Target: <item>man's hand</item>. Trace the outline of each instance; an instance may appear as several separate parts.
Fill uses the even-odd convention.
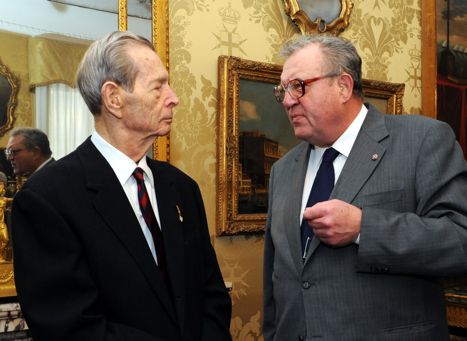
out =
[[[304,213],[304,219],[308,221],[309,226],[317,237],[324,243],[329,245],[338,247],[347,245],[355,242],[360,232],[361,219],[362,215],[361,209],[357,207],[340,200],[334,199],[328,201],[320,202],[311,207],[307,208]]]

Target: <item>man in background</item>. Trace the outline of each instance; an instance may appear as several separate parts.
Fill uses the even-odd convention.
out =
[[[227,341],[231,339],[229,332],[231,304],[210,239],[201,193],[195,181],[170,164],[153,160],[145,156],[157,136],[169,134],[173,116],[172,110],[178,103],[178,98],[169,85],[168,73],[150,41],[129,32],[114,32],[92,44],[83,59],[77,74],[78,87],[94,118],[96,131],[76,150],[28,180],[21,191],[15,196],[13,207],[13,244],[16,287],[22,310],[35,341],[189,341]]]
[[[15,128],[10,134],[5,151],[6,158],[10,161],[15,176],[28,177],[38,170],[42,168],[46,165],[54,161],[52,157],[52,151],[50,150],[49,141],[47,135],[39,129],[31,128]]]
[[[448,340],[444,292],[440,277],[467,274],[467,167],[460,147],[447,124],[418,115],[385,115],[372,106],[363,103],[361,60],[354,46],[346,40],[326,35],[300,36],[282,49],[286,59],[281,76],[281,83],[275,87],[275,96],[284,106],[297,137],[303,141],[273,165],[270,177],[269,207],[265,239],[264,272],[264,337],[266,341],[301,340]]]

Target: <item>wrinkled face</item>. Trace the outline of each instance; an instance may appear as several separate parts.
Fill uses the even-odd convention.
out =
[[[294,98],[286,91],[283,103],[294,130],[296,137],[315,145],[322,147],[330,146],[339,137],[342,132],[342,123],[340,111],[342,102],[339,93],[338,75],[333,77],[325,77],[305,85],[305,92],[303,96],[299,98]],[[292,80],[296,79],[305,80],[321,77],[328,75],[330,71],[323,67],[324,63],[323,56],[317,44],[311,44],[297,51],[288,58],[284,64],[281,76],[281,84],[286,85]]]
[[[172,110],[178,103],[178,98],[171,88],[168,83],[168,73],[159,57],[152,50],[145,46],[134,46],[129,49],[128,54],[134,60],[138,70],[133,91],[129,92],[123,90],[122,94],[124,106],[123,109],[123,121],[125,128],[133,132],[147,136],[153,137],[167,135],[170,131],[173,115]]]
[[[37,167],[36,165],[37,151],[35,150],[30,150],[26,149],[24,142],[24,137],[20,135],[10,137],[8,141],[6,149],[7,155],[7,160],[9,160],[12,166],[14,174],[20,176],[26,176],[32,174]]]

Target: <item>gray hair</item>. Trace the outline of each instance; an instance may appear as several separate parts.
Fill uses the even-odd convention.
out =
[[[348,40],[334,36],[323,34],[317,35],[302,35],[287,42],[282,48],[279,54],[283,57],[286,58],[290,57],[295,52],[312,44],[316,44],[319,45],[324,56],[325,65],[321,65],[327,69],[327,74],[340,74],[343,72],[350,74],[354,82],[353,89],[353,93],[359,97],[363,97],[362,80],[362,74],[361,69],[362,61],[354,45]]]
[[[107,81],[112,81],[121,86],[128,91],[133,91],[135,79],[139,70],[133,60],[128,55],[127,51],[133,46],[146,46],[155,51],[153,44],[145,38],[127,31],[115,31],[92,43],[83,58],[78,69],[77,76],[77,85],[81,94],[89,109],[93,115],[99,115],[102,103],[101,94],[102,85]]]
[[[16,128],[11,131],[10,137],[18,136],[22,136],[24,139],[24,145],[27,150],[31,150],[35,148],[39,149],[43,156],[49,158],[52,154],[52,153],[47,135],[42,131],[38,129],[34,128],[23,127],[21,128]]]

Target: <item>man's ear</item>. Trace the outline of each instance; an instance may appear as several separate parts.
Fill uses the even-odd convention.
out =
[[[347,102],[351,97],[353,93],[353,85],[354,83],[352,78],[349,74],[345,73],[344,73],[339,76],[338,80],[339,92],[340,97],[342,98],[343,102]]]
[[[34,147],[30,150],[32,154],[32,157],[35,161],[41,158],[41,154],[42,155],[40,150],[39,147]]]
[[[119,118],[121,117],[121,109],[123,105],[122,96],[121,91],[122,91],[121,87],[116,84],[116,83],[111,81],[107,81],[102,85],[101,90],[102,105],[103,105],[107,112]]]

